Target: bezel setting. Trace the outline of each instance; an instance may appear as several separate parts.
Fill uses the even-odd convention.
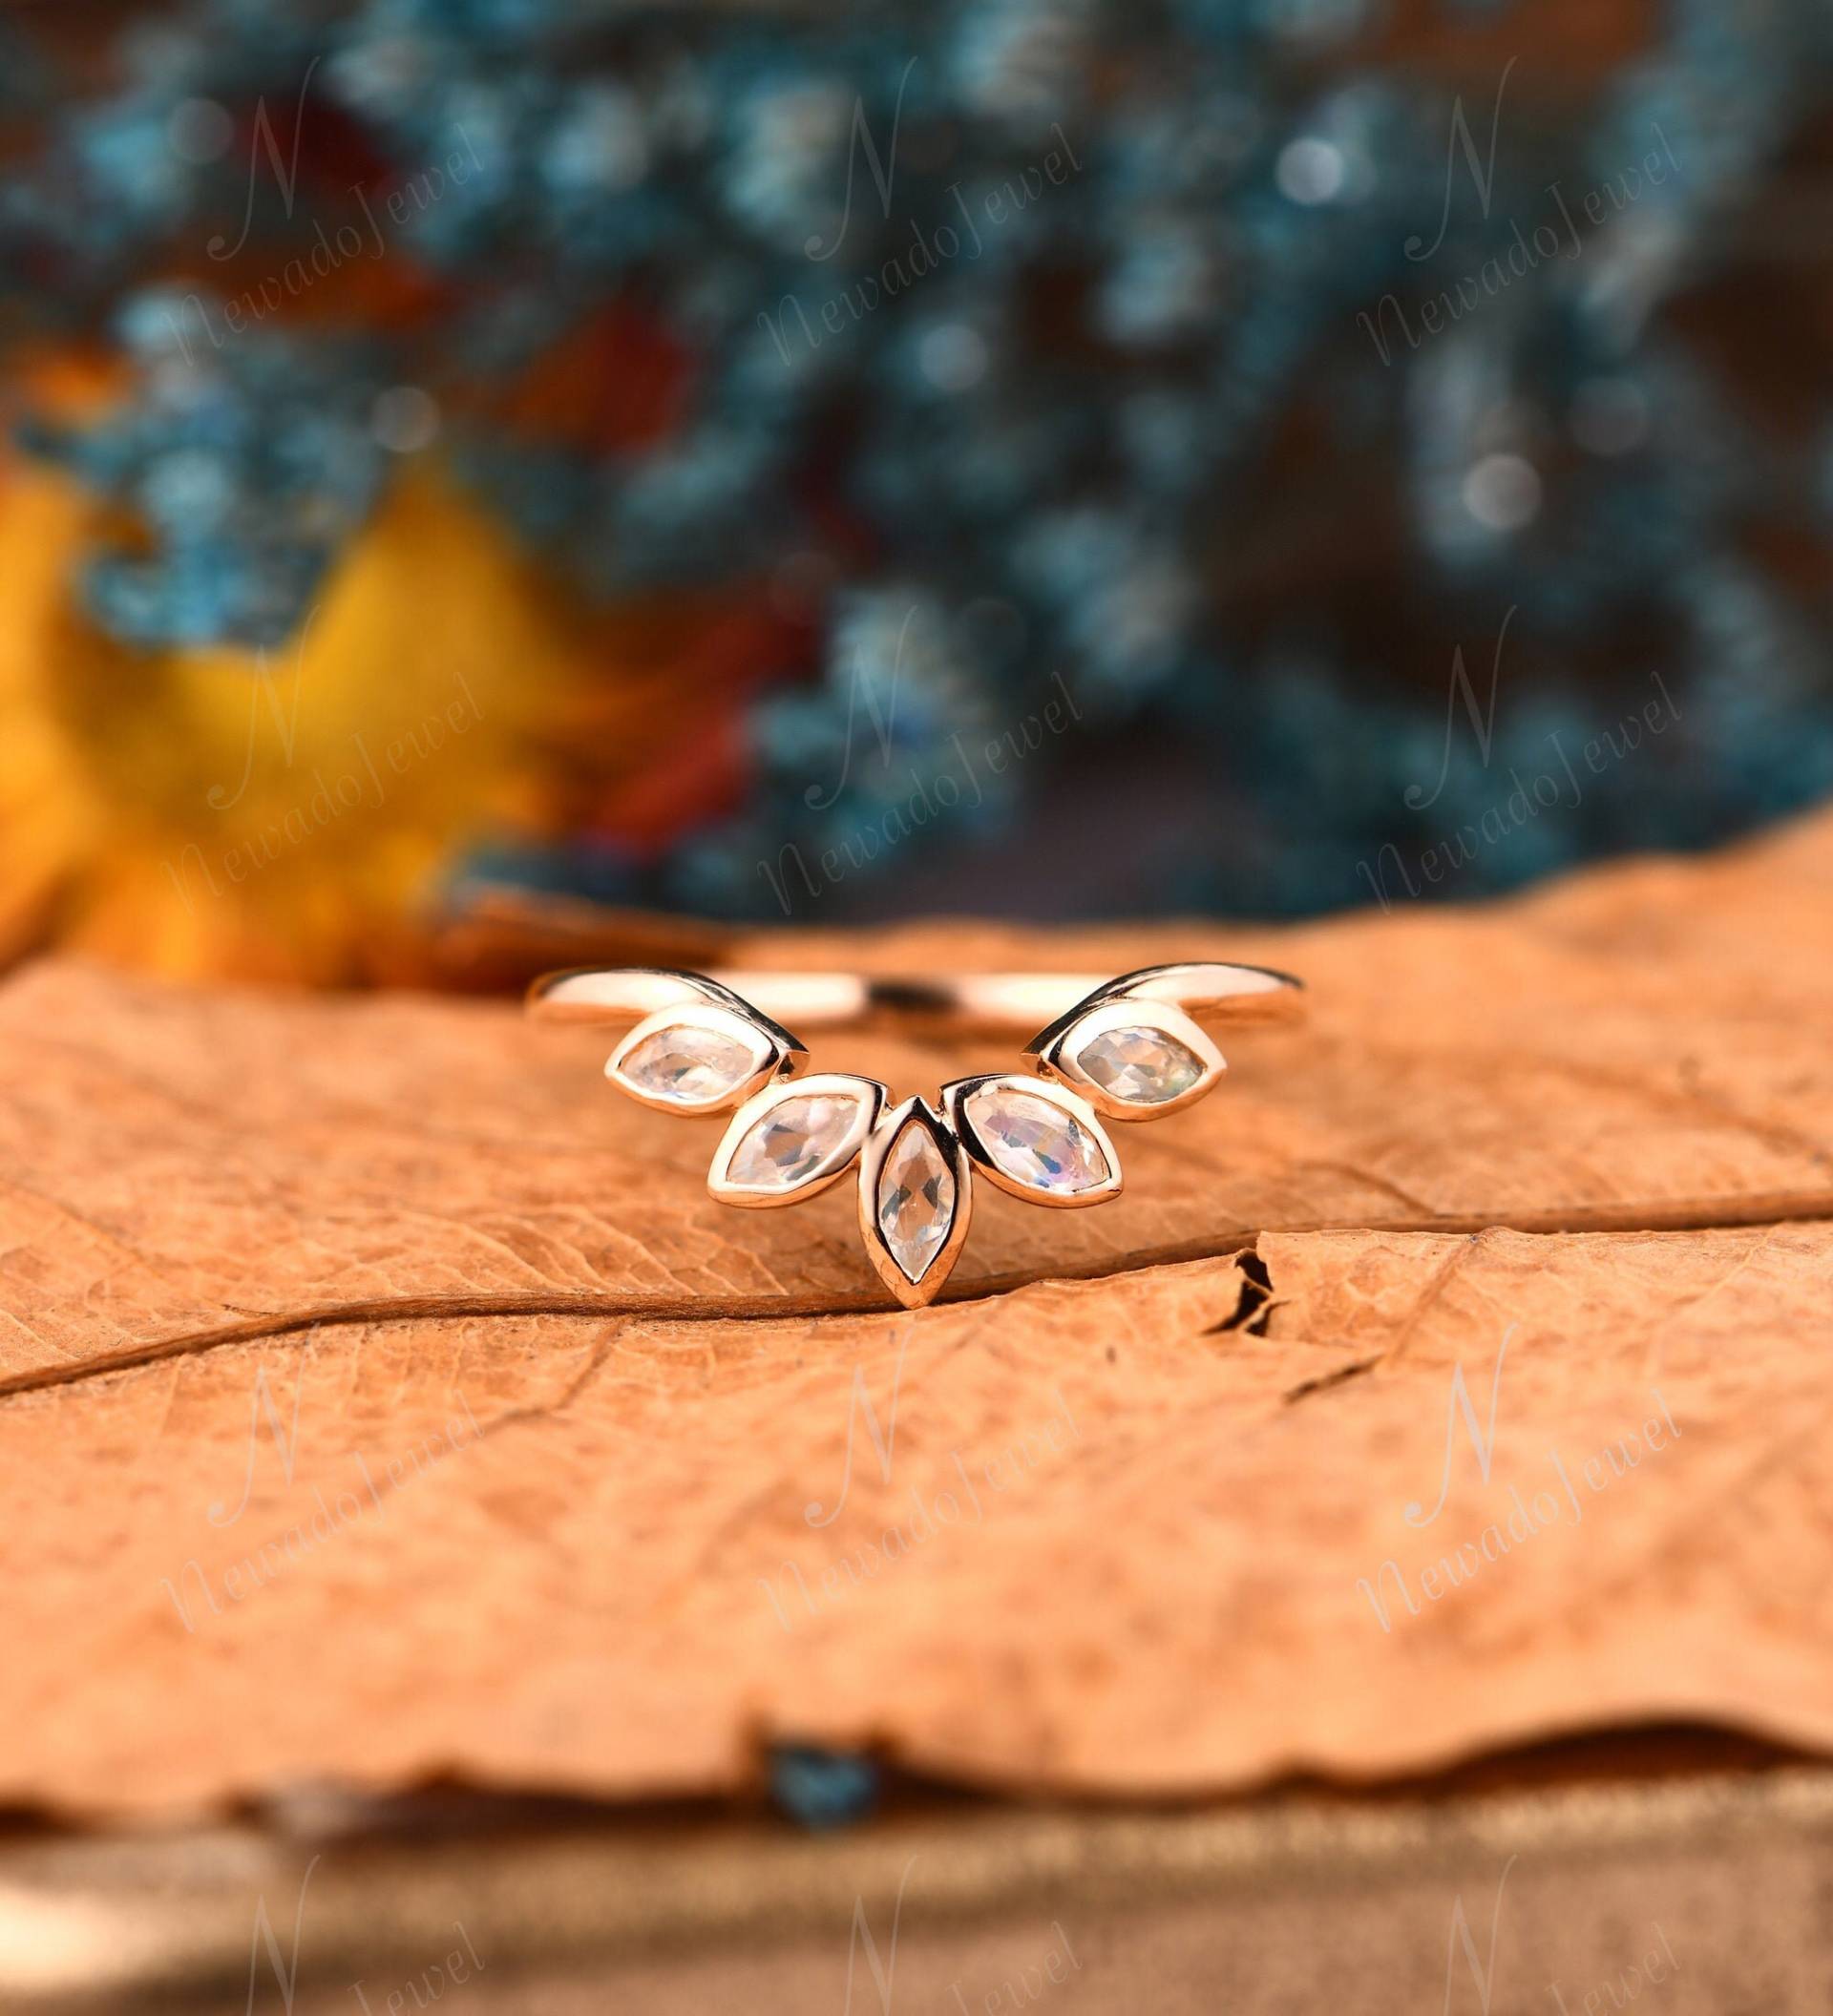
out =
[[[791,1075],[806,1053],[787,1033],[714,1001],[704,1000],[663,1008],[643,1018],[628,1031],[605,1063],[605,1075],[625,1094],[653,1110],[686,1116],[711,1116],[745,1102],[778,1077]],[[654,1092],[625,1073],[625,1064],[633,1052],[651,1038],[680,1028],[705,1030],[743,1045],[750,1060],[747,1074],[717,1095],[704,1100],[684,1100]]]
[[[799,1203],[830,1187],[845,1174],[877,1124],[890,1090],[879,1081],[853,1074],[815,1073],[775,1081],[745,1102],[734,1115],[714,1154],[707,1180],[708,1193],[718,1201],[747,1208],[772,1208]],[[819,1160],[814,1169],[791,1186],[769,1186],[741,1184],[730,1175],[733,1159],[753,1129],[779,1106],[793,1099],[824,1097],[849,1102],[853,1111],[840,1142]]]
[[[1180,1112],[1207,1095],[1226,1069],[1226,1061],[1215,1043],[1190,1015],[1170,1003],[1124,997],[1110,999],[1044,1032],[1033,1053],[1040,1072],[1069,1086],[1100,1113],[1114,1121],[1139,1123]],[[1083,1050],[1101,1036],[1122,1028],[1144,1028],[1164,1036],[1192,1053],[1203,1069],[1194,1082],[1173,1097],[1156,1102],[1127,1100],[1117,1096],[1092,1077],[1080,1060]]]
[[[882,1115],[862,1147],[859,1161],[858,1217],[867,1253],[881,1280],[904,1308],[921,1308],[933,1302],[952,1270],[966,1239],[971,1217],[973,1166],[963,1144],[943,1116],[919,1096],[902,1102]],[[879,1223],[879,1189],[888,1158],[908,1126],[922,1126],[936,1145],[955,1184],[951,1216],[943,1239],[916,1281],[904,1271]]]
[[[950,1124],[976,1168],[1000,1189],[1031,1204],[1058,1209],[1088,1208],[1121,1193],[1124,1180],[1118,1153],[1088,1102],[1067,1086],[1041,1077],[1016,1073],[980,1074],[950,1082],[942,1088],[943,1107]],[[1055,1107],[1087,1132],[1105,1159],[1107,1174],[1102,1181],[1076,1190],[1054,1190],[1016,1178],[999,1162],[973,1121],[967,1106],[977,1094],[994,1087],[1039,1100]]]

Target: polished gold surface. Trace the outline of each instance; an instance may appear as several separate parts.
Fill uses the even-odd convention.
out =
[[[1302,1013],[1302,982],[1270,969],[1216,962],[1163,965],[1115,978],[1096,974],[965,973],[952,976],[870,976],[850,972],[718,971],[705,975],[653,968],[572,969],[537,979],[527,996],[530,1013],[541,1020],[621,1025],[667,1007],[698,1001],[737,999],[778,1024],[805,1029],[940,1024],[983,1033],[1050,1033],[1057,1022],[1105,999],[1124,997],[1171,1003],[1197,1017],[1233,1021],[1291,1018]]]

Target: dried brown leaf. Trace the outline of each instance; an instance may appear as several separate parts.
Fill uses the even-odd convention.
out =
[[[700,1187],[716,1133],[613,1102],[590,1035],[530,1030],[495,1004],[186,992],[53,964],[0,993],[6,1163],[0,1192],[0,1505],[10,1616],[0,1799],[80,1811],[171,1811],[325,1776],[389,1788],[432,1774],[622,1796],[746,1783],[765,1735],[881,1745],[914,1766],[1018,1786],[1196,1794],[1300,1765],[1366,1777],[1556,1730],[1682,1715],[1833,1742],[1833,1654],[1824,1627],[1833,1497],[1823,1480],[1833,1142],[1833,821],[1720,860],[1631,865],[1487,911],[1361,917],[1292,931],[1033,934],[957,925],[733,943],[734,958],[1043,962],[1116,970],[1175,954],[1269,959],[1313,981],[1313,1030],[1238,1037],[1216,1097],[1166,1126],[1127,1133],[1128,1195],[1100,1211],[1052,1215],[987,1196],[949,1302],[913,1317],[878,1309],[843,1194],[785,1214],[724,1211]],[[999,1052],[850,1039],[821,1045],[821,1060],[924,1091]],[[1423,1579],[1556,1486],[1553,1451],[1575,1488],[1568,1508],[1432,1597]],[[1242,1297],[1250,1242],[1272,1288]]]

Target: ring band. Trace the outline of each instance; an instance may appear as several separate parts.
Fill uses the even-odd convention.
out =
[[[544,976],[529,991],[529,1013],[542,1020],[629,1026],[604,1067],[614,1084],[645,1106],[683,1116],[732,1115],[712,1161],[706,1187],[719,1202],[751,1208],[794,1205],[832,1186],[858,1161],[859,1219],[867,1253],[881,1279],[904,1307],[923,1307],[938,1294],[967,1237],[975,1175],[1031,1204],[1084,1208],[1118,1195],[1124,1178],[1104,1121],[1153,1121],[1183,1109],[1211,1091],[1226,1064],[1202,1024],[1288,1018],[1302,1011],[1302,983],[1277,971],[1237,964],[1184,963],[1153,966],[1106,981],[1086,975],[982,973],[944,976],[871,976],[843,972],[690,972],[645,968],[581,969]],[[809,1071],[809,1051],[789,1025],[803,1029],[890,1028],[934,1034],[1037,1032],[1022,1048],[1028,1070],[970,1076],[942,1085],[937,1105],[918,1096],[893,1104],[887,1084],[856,1074]]]

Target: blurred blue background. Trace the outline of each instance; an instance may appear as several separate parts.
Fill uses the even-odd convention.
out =
[[[66,556],[70,619],[106,658],[106,684],[225,650],[266,680],[408,486],[487,526],[567,625],[563,665],[531,668],[515,732],[493,742],[489,816],[425,809],[437,873],[415,867],[399,903],[454,902],[481,883],[693,914],[830,921],[943,907],[1055,916],[1199,910],[1260,915],[1483,894],[1626,848],[1709,846],[1833,790],[1827,555],[1833,510],[1833,11],[1821,1],[1412,0],[982,0],[972,6],[627,7],[584,0],[371,0],[345,7],[206,0],[183,7],[15,10],[5,22],[0,270],[15,487],[47,472],[89,500]],[[52,666],[4,705],[51,710],[93,798],[140,791],[83,750],[119,712],[97,703],[74,729]],[[474,570],[441,545],[398,592],[463,596]],[[72,914],[67,892],[31,912],[40,939]],[[379,695],[393,675],[381,648],[351,680]],[[61,818],[47,786],[10,816]],[[161,800],[158,842],[187,829]]]

